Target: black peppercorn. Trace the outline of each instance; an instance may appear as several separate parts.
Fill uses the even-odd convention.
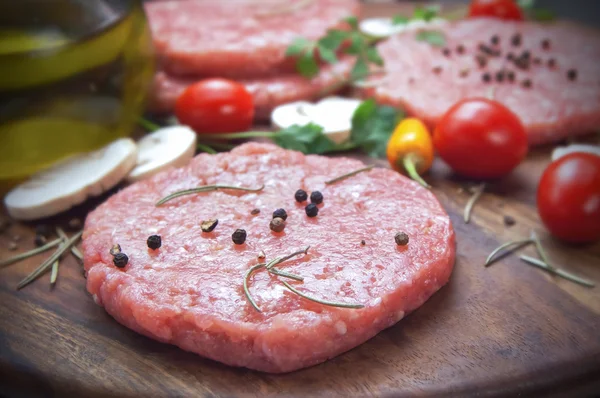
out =
[[[44,246],[47,242],[47,240],[46,236],[39,234],[37,234],[35,235],[34,244],[38,247]]]
[[[270,225],[270,229],[274,232],[282,232],[285,228],[285,222],[282,218],[276,217],[271,220]]]
[[[556,60],[552,58],[550,58],[547,62],[548,67],[550,68],[554,68],[556,65]]]
[[[505,73],[504,71],[498,71],[495,76],[497,82],[503,82]]]
[[[515,73],[512,71],[508,71],[507,74],[507,80],[510,82],[514,82],[515,78]]]
[[[532,85],[532,83],[530,79],[526,79],[522,82],[522,86],[525,88],[530,88]]]
[[[408,244],[409,242],[409,237],[406,233],[402,232],[398,232],[395,236],[394,238],[397,245],[402,246],[404,246]]]
[[[491,42],[494,46],[495,45],[499,44],[500,39],[499,38],[497,35],[493,35],[491,38]]]
[[[119,268],[124,268],[128,263],[128,257],[125,253],[119,252],[114,255],[113,260],[114,265]]]
[[[544,50],[548,50],[550,47],[550,40],[548,39],[544,39],[541,43],[541,45]]]
[[[243,229],[236,229],[236,230],[232,235],[232,239],[235,244],[239,245],[244,244],[245,240],[246,242],[247,235],[246,231]]]
[[[488,73],[484,73],[482,76],[482,80],[487,83],[491,81],[491,75]]]
[[[152,235],[148,237],[147,241],[147,245],[150,249],[155,250],[161,247],[162,243],[161,236],[157,235]]]
[[[456,52],[459,54],[463,54],[465,51],[465,47],[462,45],[458,45],[456,49]]]
[[[275,218],[280,218],[284,220],[284,221],[286,220],[288,216],[286,211],[282,208],[281,208],[274,210],[272,217]]]
[[[442,51],[443,55],[445,56],[449,56],[451,52],[450,49],[446,48],[445,47]]]
[[[361,245],[364,245],[362,246],[366,245],[366,241],[365,240],[361,240]]]
[[[575,69],[571,69],[567,71],[567,78],[571,81],[572,81],[576,80],[577,76],[577,71]]]
[[[313,203],[309,203],[305,208],[306,215],[309,217],[315,217],[317,216],[319,211],[318,207]]]
[[[321,192],[319,191],[315,191],[311,193],[310,197],[311,203],[317,204],[321,204],[323,201],[323,196]]]
[[[256,215],[260,213],[260,209],[256,208],[251,211],[251,215]]]
[[[308,196],[307,192],[301,189],[298,189],[295,194],[295,200],[300,203],[301,203],[307,200]]]
[[[114,256],[119,253],[121,253],[121,246],[118,244],[114,244],[111,248],[109,252],[112,256]]]
[[[514,46],[520,46],[521,44],[522,38],[520,34],[515,34],[511,39],[511,44]]]
[[[201,226],[202,233],[203,232],[211,232],[215,229],[218,224],[218,219],[208,219],[210,220],[202,221]]]

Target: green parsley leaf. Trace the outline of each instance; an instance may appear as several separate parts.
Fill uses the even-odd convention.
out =
[[[534,8],[535,0],[517,0],[517,3],[520,8],[524,10],[530,10]]]
[[[395,108],[388,106],[383,106],[377,105],[373,99],[368,99],[362,103],[356,110],[352,119],[352,127],[350,140],[360,148],[368,155],[372,157],[379,157],[384,156],[389,138],[397,124],[403,117],[402,112]]]
[[[330,63],[331,64],[335,64],[338,60],[335,52],[327,48],[322,46],[318,46],[318,50],[321,58],[326,62]]]
[[[556,19],[556,16],[554,12],[548,9],[540,8],[535,8],[531,10],[529,14],[531,19],[538,21],[551,21]]]
[[[383,66],[384,62],[380,55],[375,47],[368,47],[366,51],[366,56],[369,62],[379,66]]]
[[[285,54],[287,56],[295,56],[300,55],[311,49],[313,45],[310,41],[305,38],[301,37],[296,37],[288,47]]]
[[[307,52],[302,54],[298,60],[296,64],[296,68],[299,73],[305,77],[310,78],[316,76],[319,72],[319,66],[312,52]]]
[[[427,22],[430,21],[437,16],[440,10],[440,6],[430,6],[426,7],[416,7],[413,13],[412,20],[423,20]]]
[[[409,18],[402,15],[396,15],[392,17],[392,24],[395,25],[403,25],[408,23],[409,22]]]
[[[446,39],[443,33],[439,31],[431,30],[422,30],[417,33],[415,37],[419,41],[423,41],[427,42],[432,45],[441,47],[446,45]]]
[[[295,125],[289,127],[281,130],[275,134],[272,139],[278,145],[286,149],[297,150],[306,154],[311,153],[316,154],[320,154],[332,151],[336,149],[336,144],[327,137],[323,132],[323,127],[312,123],[303,126]]]
[[[365,59],[361,57],[357,57],[357,58],[353,67],[350,74],[350,81],[356,81],[364,79],[369,73],[369,68],[368,64]]]
[[[350,26],[353,30],[357,30],[358,28],[358,20],[356,17],[352,16],[350,17],[344,18],[343,21],[344,21],[350,25]]]
[[[361,54],[367,45],[365,38],[361,34],[357,32],[350,35],[350,45],[346,48],[345,52],[348,54],[357,55]]]
[[[332,51],[337,51],[343,42],[349,37],[350,33],[345,31],[337,30],[329,30],[325,36],[318,40],[317,44],[319,47],[323,47],[328,49]]]

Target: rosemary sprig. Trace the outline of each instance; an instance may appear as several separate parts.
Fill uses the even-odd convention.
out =
[[[70,250],[74,257],[75,256],[81,262],[83,262],[83,255],[79,249],[74,245],[75,246],[72,246]],[[57,234],[61,239],[68,240],[68,237],[62,228],[58,227],[56,229]]]
[[[568,280],[581,285],[591,288],[595,287],[595,283],[591,281],[581,277],[559,268],[554,267],[541,260],[525,255],[521,255],[520,258],[523,261],[527,263],[538,267],[544,270]]]
[[[23,253],[21,253],[5,260],[0,261],[0,267],[6,266],[26,259],[33,256],[44,252],[54,247],[59,245],[62,241],[62,239],[57,239],[42,246]]]
[[[525,239],[507,242],[499,246],[490,253],[486,260],[484,266],[487,267],[491,265],[495,262],[507,255],[529,244],[534,243],[534,241],[531,237],[527,239]],[[506,251],[499,256],[495,257],[497,253],[501,252],[503,249],[507,249],[507,248],[511,247],[511,249]]]
[[[535,232],[536,231],[532,231],[531,235],[531,239],[533,240],[535,244],[536,250],[538,254],[545,264],[550,268],[554,268],[549,261],[548,258],[539,238]]]
[[[356,304],[344,303],[328,301],[312,297],[305,294],[299,291],[286,282],[281,280],[281,283],[293,292],[306,299],[315,302],[325,305],[329,306],[347,308],[357,309],[364,308],[364,305],[360,304]]]
[[[59,260],[56,260],[52,265],[50,281],[50,284],[53,285],[55,284],[58,276],[58,274]]]
[[[485,183],[482,183],[475,187],[473,194],[467,203],[464,210],[464,221],[467,225],[470,221],[471,214],[474,206],[483,193],[485,189]]]
[[[171,200],[181,196],[204,192],[212,191],[222,189],[228,189],[245,191],[252,192],[258,192],[264,189],[264,184],[257,188],[248,188],[231,186],[223,185],[208,185],[180,191],[175,192],[163,198],[157,202],[155,206],[159,206]]]
[[[275,266],[295,256],[302,254],[307,254],[307,253],[311,246],[307,246],[305,249],[296,251],[287,256],[275,258],[268,263],[266,265],[267,270],[270,270]]]
[[[263,263],[259,263],[261,264],[257,264],[252,267],[245,273],[243,282],[243,286],[244,292],[248,300],[257,312],[262,312],[252,297],[248,287],[248,281],[252,273],[257,270],[265,266],[267,264]]]
[[[76,243],[81,237],[83,230],[74,235],[68,240],[61,245],[52,255],[30,274],[25,278],[17,285],[17,289],[20,289],[32,282],[45,272],[46,272],[51,265],[57,260],[59,259],[62,254]]]
[[[368,171],[374,168],[376,166],[373,164],[353,171],[348,173],[332,179],[325,182],[325,184],[333,184],[340,181],[353,176],[362,172]]]
[[[199,143],[197,143],[197,149],[203,152],[205,152],[209,154],[216,154],[217,152],[216,150],[209,146],[205,144]]]
[[[298,281],[303,282],[304,278],[298,275],[285,272],[280,270],[276,268],[273,268],[269,269],[269,272],[276,275],[289,278]]]

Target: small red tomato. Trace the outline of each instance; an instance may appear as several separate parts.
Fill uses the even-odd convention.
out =
[[[461,100],[449,109],[435,128],[433,140],[435,148],[440,156],[452,169],[458,173],[471,178],[486,179],[502,177],[514,169],[526,156],[528,149],[527,134],[518,117],[506,107],[498,102],[483,98],[474,98]]]
[[[175,113],[180,123],[190,126],[197,133],[223,133],[247,130],[252,124],[254,113],[254,105],[252,96],[243,85],[233,81],[220,78],[210,78],[190,85],[178,98],[175,105]]]
[[[553,235],[565,241],[576,243],[583,243],[592,242],[600,239],[600,156],[587,153],[573,153],[560,158],[549,165],[542,175],[537,192],[537,205],[540,216],[544,224]]]
[[[522,10],[514,0],[472,0],[469,9],[469,17],[493,17],[508,20],[516,20],[520,21],[524,19]]]

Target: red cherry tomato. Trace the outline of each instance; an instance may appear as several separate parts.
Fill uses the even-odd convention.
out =
[[[435,129],[433,139],[435,148],[442,159],[456,172],[468,177],[485,179],[502,177],[514,169],[526,156],[528,149],[527,134],[518,117],[506,107],[498,102],[482,98],[474,98],[460,101],[450,108],[442,118]]]
[[[592,242],[600,239],[600,156],[587,153],[572,153],[561,158],[550,164],[543,174],[538,187],[537,200],[538,211],[543,222],[551,233],[557,237],[568,242],[581,243]]]
[[[178,98],[175,105],[175,112],[179,122],[190,127],[198,133],[223,133],[247,130],[252,124],[254,113],[254,105],[252,96],[243,85],[233,81],[219,78],[210,78],[190,85]]]
[[[469,9],[469,17],[493,17],[508,20],[516,20],[520,21],[524,19],[523,12],[517,3],[513,0],[472,0]]]

